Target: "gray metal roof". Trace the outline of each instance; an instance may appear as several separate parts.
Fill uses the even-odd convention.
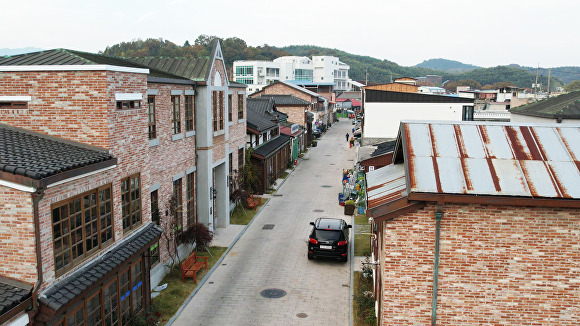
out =
[[[372,171],[370,171],[366,174],[367,184],[367,204],[369,209],[403,198],[406,191],[406,187],[405,168],[403,164],[392,164]]]
[[[272,98],[274,101],[276,105],[294,105],[305,106],[310,105],[310,102],[304,100],[299,98],[292,95],[275,95],[263,94],[259,97],[262,98]]]
[[[24,54],[0,58],[0,66],[48,66],[71,65],[106,65],[145,69],[149,69],[149,76],[159,78],[163,78],[176,80],[185,79],[185,78],[150,67],[145,66],[137,62],[122,58],[65,49],[56,49],[44,51]]]
[[[142,58],[128,58],[126,59],[137,63],[141,65],[185,78],[195,81],[205,81],[206,79],[207,72],[211,63],[209,57],[197,58],[176,58],[154,57],[144,57]]]
[[[503,123],[431,122],[401,122],[399,144],[402,144],[409,183],[409,192],[453,194],[509,196],[580,199],[580,126],[555,124],[543,125],[527,125]],[[400,145],[396,150],[394,157],[399,157]]]
[[[523,115],[558,119],[556,118],[569,119],[580,119],[580,91],[576,91],[570,93],[561,95],[536,102],[513,108],[510,110],[512,114],[519,114]]]

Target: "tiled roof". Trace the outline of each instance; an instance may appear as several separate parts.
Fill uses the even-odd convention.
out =
[[[84,267],[76,271],[51,287],[41,294],[39,300],[42,304],[47,306],[52,310],[56,311],[67,304],[82,293],[92,285],[102,279],[108,273],[117,267],[121,265],[130,258],[141,251],[153,241],[161,236],[163,230],[153,223],[149,223],[129,237],[121,241],[113,248],[100,257],[96,257]]]
[[[276,127],[278,121],[287,119],[287,115],[283,113],[274,110],[275,107],[273,99],[269,98],[247,98],[247,123],[248,127],[260,132]]]
[[[275,138],[274,138],[269,141],[258,147],[254,150],[254,154],[256,154],[267,158],[277,152],[281,148],[285,145],[289,143],[291,139],[291,136],[283,134],[281,134]]]
[[[183,78],[160,70],[145,66],[141,64],[122,58],[65,49],[55,49],[44,51],[24,54],[12,56],[0,59],[0,66],[47,66],[70,65],[106,65],[145,69],[149,69],[149,76],[158,78],[179,79]]]
[[[204,81],[211,63],[209,57],[197,58],[175,58],[153,57],[144,57],[142,58],[129,58],[127,59],[145,66],[195,81]]]
[[[556,118],[573,119],[580,119],[580,91],[573,92],[546,99],[533,103],[513,108],[511,108],[510,112],[517,114],[532,116],[558,119]]]
[[[98,148],[37,133],[18,128],[0,124],[0,171],[23,176],[38,180],[71,170],[110,160],[114,163],[115,158],[106,151]]]
[[[32,286],[23,283],[0,277],[0,316],[1,316],[31,297]]]
[[[310,105],[310,102],[304,100],[299,98],[292,95],[273,95],[263,94],[262,93],[261,98],[272,98],[274,101],[276,105],[306,105],[304,106]]]

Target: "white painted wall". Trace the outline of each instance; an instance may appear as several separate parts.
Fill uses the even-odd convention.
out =
[[[365,138],[396,138],[401,120],[441,120],[462,121],[462,109],[464,105],[474,105],[471,103],[367,103],[365,105],[364,127],[363,134]]]
[[[523,115],[512,112],[511,115],[511,122],[520,123],[549,123],[554,124],[552,123],[557,123],[556,119],[537,117]],[[580,119],[563,119],[561,123],[564,124],[580,124]]]

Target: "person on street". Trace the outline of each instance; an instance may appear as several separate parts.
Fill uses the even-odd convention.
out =
[[[350,134],[346,133],[346,140],[348,143],[349,139],[349,135]]]

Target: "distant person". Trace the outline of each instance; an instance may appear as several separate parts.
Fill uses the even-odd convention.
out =
[[[348,143],[349,139],[349,135],[350,134],[346,133],[346,140]]]
[[[352,132],[354,135],[355,129],[355,128],[352,128]]]

